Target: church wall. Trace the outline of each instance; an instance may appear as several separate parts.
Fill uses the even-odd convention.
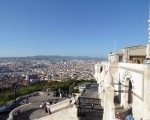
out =
[[[149,96],[150,90],[150,66],[141,64],[123,63],[119,63],[118,68],[118,73],[117,71],[120,80],[122,84],[122,90],[128,90],[127,79],[130,80],[131,80],[132,84],[133,92],[133,100],[132,104],[128,104],[128,93],[122,93],[121,96],[121,105],[125,108],[129,108],[129,106],[132,106],[133,113],[135,120],[143,118],[145,120],[149,118],[150,118],[150,94]]]
[[[144,105],[142,104],[144,104],[138,97],[134,96],[133,99],[132,109],[133,115],[135,119],[136,120],[141,120],[139,119],[143,118],[144,114]],[[144,118],[143,120],[145,120]]]
[[[143,64],[142,66],[138,64],[124,63],[119,63],[119,67],[118,72],[120,74],[120,78],[121,82],[123,85],[124,87],[124,85],[129,86],[125,84],[127,83],[125,83],[127,78],[130,79],[131,83],[132,81],[132,89],[135,95],[139,97],[140,99],[144,99],[143,97],[144,93],[142,92],[144,92],[143,87],[144,89],[144,71],[142,70],[144,70],[143,66],[144,68]]]
[[[117,63],[118,61],[118,56],[115,54],[110,55],[108,57],[108,61],[111,63]]]
[[[118,63],[111,63],[110,66],[110,71],[113,76],[117,71],[118,69]]]
[[[144,90],[144,96],[145,108],[145,112],[146,114],[148,110],[149,112],[149,120],[150,118],[150,65],[144,65],[145,71],[144,78],[145,80],[144,87],[145,85]]]
[[[129,109],[131,106],[132,108],[133,115],[135,119],[136,120],[140,120],[141,118],[144,120],[150,120],[150,65],[141,64],[129,63],[113,63],[103,62],[102,65],[105,66],[106,72],[108,69],[108,67],[110,67],[110,71],[114,79],[115,86],[114,84],[114,86],[116,91],[120,91],[122,90],[125,92],[115,92],[115,95],[119,94],[118,95],[118,97],[121,93],[121,107],[122,105],[125,109]],[[128,92],[130,84],[129,86],[130,81],[131,81],[133,94],[129,95],[129,93]],[[128,102],[131,100],[127,98],[130,96],[132,98],[131,102]],[[120,81],[122,85],[120,85],[116,84]],[[120,88],[121,86],[121,90]]]

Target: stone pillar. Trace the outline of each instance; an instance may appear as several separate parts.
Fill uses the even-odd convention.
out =
[[[114,98],[114,88],[113,84],[114,86],[113,78],[108,68],[108,71],[104,79],[104,107],[103,120],[116,120],[115,113]]]
[[[99,63],[95,65],[95,75],[94,76],[98,84],[99,84],[98,91],[99,98],[100,98],[101,100],[100,95],[103,89],[103,79],[105,78],[103,78],[105,75],[105,71],[104,66],[102,67],[102,64]],[[103,67],[103,71],[101,71],[101,67],[102,69]],[[103,74],[104,74],[104,75],[103,76]]]
[[[116,120],[115,113],[114,98],[114,87],[112,85],[108,85],[105,90],[104,99],[104,107],[103,120]]]
[[[104,79],[106,75],[106,71],[104,66],[103,65],[103,70],[100,75],[100,81],[99,85],[98,90],[99,99],[101,99],[101,104],[103,108],[104,104]]]
[[[101,69],[102,65],[99,63],[95,65],[95,75],[94,76],[98,84],[99,84],[101,80],[100,77]]]
[[[72,117],[77,118],[77,106],[75,105],[73,105],[72,110]]]
[[[149,111],[150,111],[150,94],[149,96],[150,90],[150,65],[145,65],[145,69],[144,78],[145,83],[144,81],[144,100],[146,101],[144,101],[146,106]]]
[[[62,95],[60,91],[60,98],[62,98]]]

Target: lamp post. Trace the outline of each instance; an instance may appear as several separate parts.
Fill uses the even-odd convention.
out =
[[[14,95],[15,105],[16,103],[16,86],[14,86]]]
[[[17,84],[15,83],[13,84],[14,94],[14,102],[16,105],[16,92]]]

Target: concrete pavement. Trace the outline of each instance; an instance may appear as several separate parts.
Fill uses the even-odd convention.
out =
[[[58,102],[64,100],[68,98],[64,97],[61,98],[57,97],[53,97],[49,95],[48,97],[47,94],[42,94],[40,95],[41,94],[34,96],[28,98],[30,104],[31,102],[33,104],[37,107],[30,110],[22,113],[21,112],[20,117],[19,115],[16,119],[15,117],[15,120],[31,120],[41,118],[46,116],[47,115],[49,115],[47,113],[45,114],[44,110],[41,108],[40,107],[40,106],[43,101],[47,101],[49,99],[58,99]]]

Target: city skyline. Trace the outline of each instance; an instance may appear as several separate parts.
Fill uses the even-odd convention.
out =
[[[113,0],[115,1],[105,0],[107,1],[101,0],[102,1],[97,0],[93,1],[89,0],[50,0],[52,1],[47,0],[43,1],[39,0],[32,0],[22,1],[16,0],[14,1],[0,1],[0,17],[1,15],[0,24],[0,57],[20,57],[40,55],[51,55],[74,56],[85,56],[102,57],[106,57],[108,53],[113,52],[115,42],[115,50],[120,50],[125,47],[139,45],[146,45],[148,41],[148,30],[147,32],[148,25],[147,21],[149,16],[148,14],[149,10],[149,0],[142,1],[130,0]]]

